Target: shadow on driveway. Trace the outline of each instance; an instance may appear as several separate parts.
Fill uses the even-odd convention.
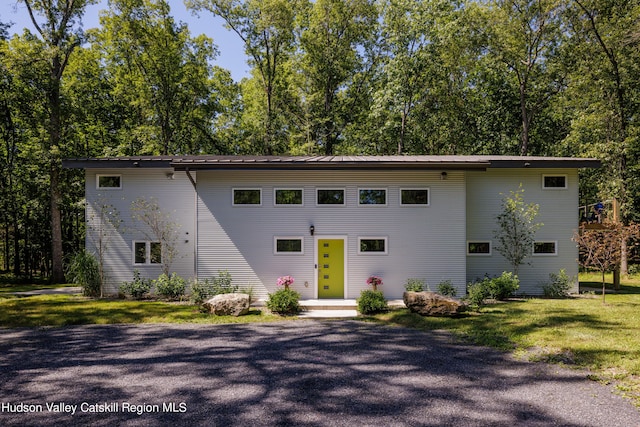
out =
[[[640,426],[640,413],[631,403],[611,393],[611,389],[586,379],[586,373],[550,365],[520,362],[492,349],[458,344],[446,333],[423,332],[356,321],[326,321],[312,320],[266,324],[230,325],[119,325],[34,329],[0,330],[0,425],[195,425],[222,426],[292,425],[309,426],[448,426]],[[75,413],[52,411],[58,409],[71,411],[75,404]],[[53,408],[59,402],[70,406]]]

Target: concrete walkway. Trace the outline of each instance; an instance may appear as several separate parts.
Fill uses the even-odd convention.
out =
[[[30,291],[26,291],[16,292],[13,293],[14,295],[23,296],[46,295],[63,294],[82,294],[82,287],[58,287],[60,288],[42,289],[38,289]]]

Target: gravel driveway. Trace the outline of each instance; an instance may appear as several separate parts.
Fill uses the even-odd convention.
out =
[[[307,320],[266,324],[230,325],[120,325],[57,328],[0,330],[0,425],[88,425],[97,426],[196,425],[219,426],[368,426],[640,426],[640,412],[630,402],[612,393],[611,389],[586,379],[586,373],[548,365],[517,361],[498,351],[456,343],[445,333],[428,333],[355,321]]]

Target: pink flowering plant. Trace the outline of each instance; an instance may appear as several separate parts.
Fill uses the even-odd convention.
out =
[[[369,277],[366,282],[369,286],[370,284],[374,290],[376,290],[378,285],[379,286],[383,284],[383,283],[382,279],[380,277],[373,275]]]
[[[286,289],[288,289],[290,285],[294,284],[294,278],[289,275],[285,275],[287,276],[282,276],[277,279],[277,284],[278,286],[282,286]]]

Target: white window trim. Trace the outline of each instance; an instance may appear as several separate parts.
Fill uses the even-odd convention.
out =
[[[551,256],[558,256],[558,241],[548,240],[537,240],[533,242],[532,252],[532,256],[540,257]],[[535,253],[535,244],[538,243],[553,243],[554,245],[555,252],[553,253]]]
[[[399,189],[399,200],[400,206],[405,207],[428,207],[430,206],[431,198],[431,192],[430,187],[404,187]],[[426,204],[406,204],[402,203],[402,192],[406,190],[426,190],[427,192],[427,199],[428,199]]]
[[[233,187],[231,193],[231,200],[232,206],[237,207],[261,207],[263,203],[263,195],[262,188],[258,187]],[[238,191],[236,190],[241,191],[245,190],[252,191],[259,191],[260,195],[260,200],[259,204],[236,204],[235,201],[235,191]]]
[[[389,248],[388,247],[388,236],[358,236],[357,241],[357,251],[358,255],[373,256],[388,255]],[[374,252],[361,251],[361,240],[384,240],[384,246],[385,250],[382,252],[372,251]]]
[[[273,203],[275,207],[303,207],[304,205],[304,188],[282,187],[275,187],[273,193]],[[300,204],[279,204],[277,203],[276,192],[279,190],[294,190],[301,191],[302,195],[302,203]]]
[[[345,187],[318,187],[316,188],[315,189],[315,202],[317,207],[345,207],[346,205],[347,198],[346,189]],[[339,190],[343,192],[343,203],[341,204],[320,204],[318,200],[318,191],[323,191],[321,190],[325,190],[334,191]]]
[[[388,192],[389,194],[388,188],[380,187],[359,187],[357,190],[357,202],[359,207],[384,207],[388,206]],[[385,191],[385,200],[384,204],[362,204],[360,201],[360,191],[362,190],[381,190]]]
[[[558,190],[564,190],[568,189],[568,175],[566,174],[543,174],[542,177],[542,189],[545,190],[557,191]],[[546,187],[545,184],[545,178],[547,177],[564,177],[565,182],[565,186],[563,187]]]
[[[471,240],[466,242],[466,252],[468,256],[491,256],[492,254],[493,246],[491,241],[489,240]],[[469,244],[472,244],[470,243],[481,244],[488,243],[489,245],[489,252],[487,253],[473,253],[469,252]]]
[[[133,240],[132,243],[132,264],[135,266],[161,266],[163,263],[151,263],[151,243],[157,243],[161,244],[161,241],[139,240]],[[145,243],[145,263],[136,263],[136,253],[135,248],[137,243]]]
[[[273,241],[273,254],[276,255],[295,256],[304,255],[304,236],[274,236]],[[277,249],[277,240],[301,240],[301,252],[279,252]]]
[[[99,190],[107,190],[109,191],[114,190],[121,190],[122,188],[122,175],[120,174],[97,174],[96,177],[96,189]],[[100,178],[103,177],[118,177],[119,179],[119,187],[101,187],[100,184]]]

